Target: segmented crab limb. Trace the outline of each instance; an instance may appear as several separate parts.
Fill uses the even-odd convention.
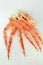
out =
[[[20,30],[26,37],[35,48],[37,50],[38,50],[34,43],[33,43],[31,39],[26,32],[25,33],[22,27],[19,23],[18,24],[16,19],[15,18],[14,23],[16,26],[16,28]]]
[[[8,30],[8,29],[11,25],[11,23],[9,22],[4,29],[3,33],[4,43],[5,41],[5,46],[7,46],[7,39],[6,30]]]
[[[33,29],[33,30],[39,39],[42,43],[43,45],[43,41],[38,31],[33,25],[21,18],[17,17],[20,21],[21,22],[23,22],[21,24],[26,24],[24,26],[25,30],[27,25],[27,30],[29,29],[28,27],[30,27],[30,29]],[[23,26],[24,25],[22,25],[22,26]]]
[[[30,23],[32,23],[32,25],[35,25],[36,22],[26,13],[19,11],[18,10],[19,17],[20,15],[22,19],[23,18]]]
[[[31,38],[29,36],[25,30],[24,34],[25,36],[28,40],[34,47],[37,51],[38,51],[38,50],[36,46],[33,42]]]
[[[41,48],[40,43],[35,33],[31,30],[29,31],[36,42],[41,52]]]
[[[10,34],[10,35],[7,46],[7,54],[9,60],[10,54],[10,49],[12,41],[12,38],[16,31],[15,25],[12,29],[11,33]]]
[[[7,46],[7,37],[5,29],[4,28],[3,34],[5,46]]]
[[[22,47],[22,50],[25,57],[25,50],[22,37],[21,33],[18,29],[18,35],[21,47]]]
[[[24,24],[31,28],[34,26],[32,23],[29,23],[32,21],[28,22],[24,19],[22,18],[20,18],[17,16],[16,18],[22,22]]]
[[[42,43],[43,45],[43,41],[37,29],[33,27],[33,30],[39,39]]]
[[[22,21],[17,20],[18,23],[25,29],[30,32],[32,36],[36,42],[40,50],[41,50],[40,43],[39,45],[39,40],[36,39],[38,39],[36,35],[30,28],[30,26],[29,28],[26,24],[22,23]]]
[[[16,19],[14,20],[12,19],[16,28],[18,29],[18,33],[21,45],[23,52],[24,56],[25,55],[25,51],[23,43],[23,40],[21,34],[22,29],[21,28],[19,24],[18,24]]]

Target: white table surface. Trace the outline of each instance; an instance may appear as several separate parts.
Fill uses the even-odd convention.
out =
[[[10,60],[7,59],[6,49],[4,44],[3,37],[3,29],[8,22],[8,16],[11,12],[15,12],[15,10],[19,9],[27,12],[32,18],[36,20],[37,23],[36,26],[42,37],[43,39],[43,0],[0,0],[0,65],[43,65],[43,44],[42,47],[42,52],[39,51],[38,53],[34,48],[28,41],[24,36],[25,35],[22,35],[23,37],[26,54],[26,57],[24,57],[24,55],[22,53],[19,42],[18,41],[18,34],[17,31],[15,35],[14,35],[12,44],[11,51]]]

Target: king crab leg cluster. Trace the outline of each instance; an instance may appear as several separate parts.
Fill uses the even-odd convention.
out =
[[[35,49],[36,49],[37,51],[40,50],[41,51],[41,45],[40,45],[40,42],[43,44],[43,41],[37,29],[35,28],[35,26],[34,26],[36,22],[28,14],[20,11],[17,12],[18,15],[14,17],[11,17],[9,18],[9,23],[5,27],[3,31],[4,42],[7,50],[7,55],[9,60],[10,55],[10,48],[12,43],[12,38],[13,38],[13,36],[16,33],[16,30],[18,30],[19,43],[20,43],[22,50],[23,53],[25,57],[26,54],[25,54],[25,48],[24,49],[23,38],[22,38],[22,32],[26,38],[27,38],[29,42],[34,46]],[[7,41],[7,35],[6,35],[6,32],[9,28],[12,27],[11,32],[8,41]],[[30,38],[29,34],[27,33],[27,31],[30,33],[33,39],[35,40],[36,44],[34,44],[33,40]],[[39,41],[41,41],[39,42]],[[36,45],[37,44],[37,46]],[[38,46],[38,48],[37,47]],[[38,49],[39,48],[39,49]]]

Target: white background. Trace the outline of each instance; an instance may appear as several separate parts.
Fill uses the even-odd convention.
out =
[[[39,51],[38,53],[34,48],[24,36],[23,34],[23,36],[24,44],[26,53],[26,57],[24,57],[24,54],[23,56],[22,51],[19,44],[18,39],[18,34],[17,31],[15,35],[14,35],[11,49],[10,60],[7,59],[6,49],[4,44],[3,37],[3,29],[8,22],[8,16],[11,12],[15,12],[15,10],[19,9],[27,12],[32,18],[36,20],[37,23],[36,26],[42,37],[43,39],[43,0],[0,0],[0,65],[43,65],[43,44],[42,47],[42,52]]]

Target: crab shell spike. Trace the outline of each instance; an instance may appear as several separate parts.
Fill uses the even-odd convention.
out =
[[[31,23],[32,23],[33,26],[35,26],[36,22],[35,20],[31,19],[31,22],[29,21]],[[18,9],[18,14],[21,12],[21,13],[23,12],[22,11],[19,11]],[[22,13],[24,13],[25,15],[25,12],[24,12]],[[27,16],[28,14],[26,12]]]

